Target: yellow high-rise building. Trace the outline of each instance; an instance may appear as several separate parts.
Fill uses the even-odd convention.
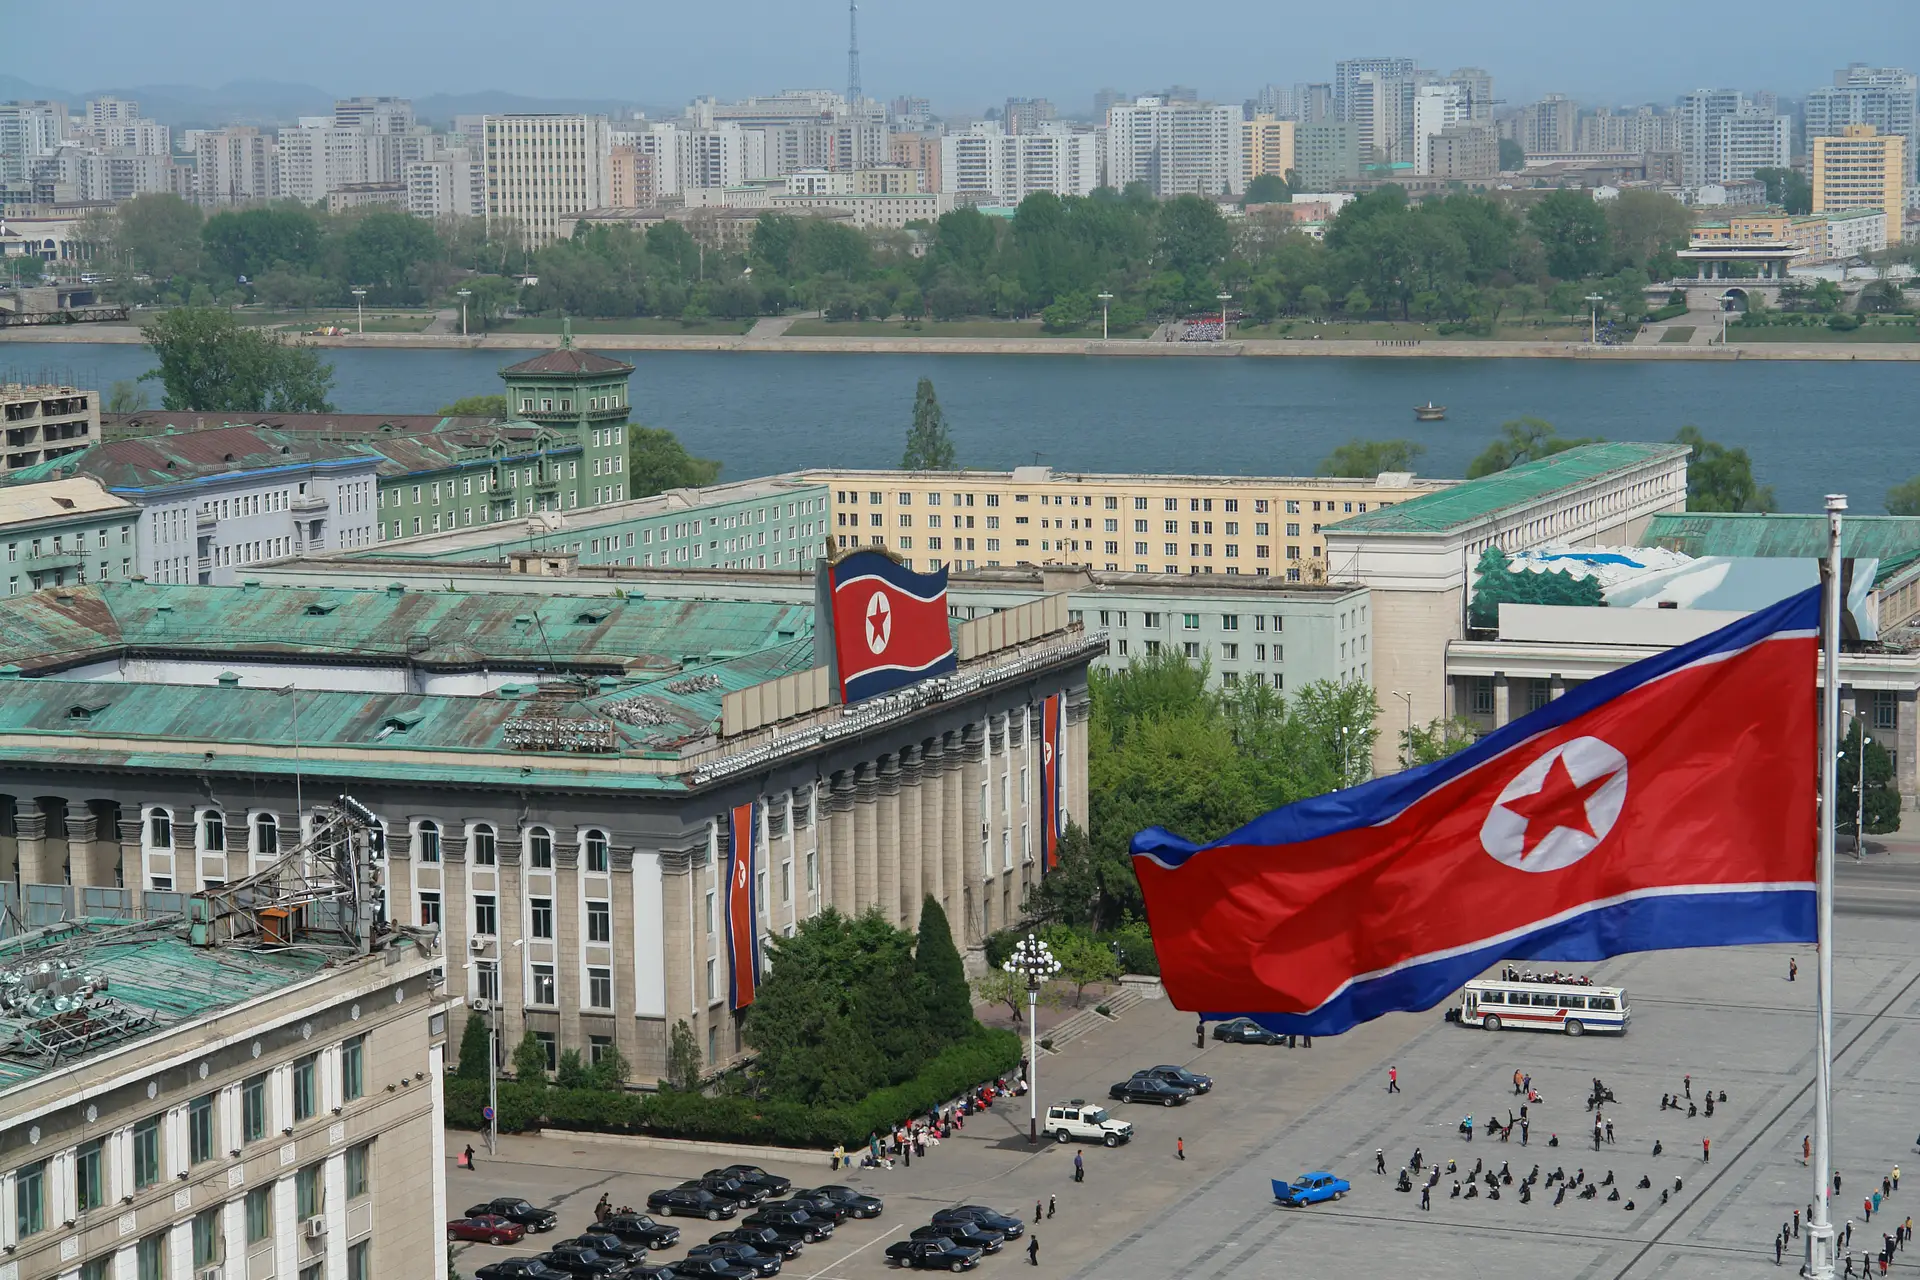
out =
[[[1812,210],[1817,213],[1874,207],[1886,211],[1888,244],[1898,243],[1903,237],[1904,179],[1907,169],[1904,138],[1896,134],[1883,134],[1869,124],[1848,124],[1839,136],[1812,138]]]
[[[1270,174],[1284,179],[1295,166],[1295,121],[1281,120],[1264,113],[1242,122],[1242,145],[1243,187],[1257,177]]]

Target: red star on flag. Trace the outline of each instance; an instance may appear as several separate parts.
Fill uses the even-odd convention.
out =
[[[1595,838],[1596,834],[1587,813],[1586,805],[1590,796],[1606,784],[1613,775],[1605,772],[1584,784],[1574,782],[1562,755],[1554,758],[1539,790],[1531,795],[1516,797],[1505,802],[1504,808],[1526,820],[1527,828],[1523,843],[1522,859],[1557,829],[1564,828]]]
[[[876,597],[875,602],[868,614],[866,620],[869,629],[871,646],[877,650],[885,646],[888,633],[889,614],[884,598]]]

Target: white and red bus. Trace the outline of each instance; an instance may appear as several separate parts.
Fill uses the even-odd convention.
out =
[[[1579,1036],[1589,1031],[1624,1033],[1631,1014],[1624,988],[1592,985],[1576,980],[1528,980],[1478,979],[1465,984],[1459,1018],[1461,1024],[1488,1029],[1541,1029]]]

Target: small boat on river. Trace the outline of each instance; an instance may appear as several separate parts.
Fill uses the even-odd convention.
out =
[[[1446,415],[1446,408],[1430,401],[1425,404],[1414,408],[1416,419],[1420,421],[1437,421],[1444,420]]]

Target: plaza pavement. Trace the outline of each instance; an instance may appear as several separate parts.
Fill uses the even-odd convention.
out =
[[[786,1275],[812,1280],[879,1274],[885,1248],[945,1203],[984,1203],[1031,1219],[1034,1200],[1057,1196],[1060,1215],[1039,1225],[1042,1268],[1087,1280],[1239,1280],[1273,1275],[1672,1280],[1772,1272],[1771,1234],[1812,1198],[1811,1174],[1800,1164],[1801,1137],[1812,1129],[1812,949],[1760,947],[1638,954],[1587,968],[1596,981],[1627,986],[1634,1014],[1627,1037],[1463,1030],[1433,1013],[1396,1015],[1304,1049],[1193,1043],[1193,1019],[1160,1001],[1147,1001],[1042,1060],[1040,1098],[1097,1097],[1134,1068],[1171,1061],[1214,1075],[1216,1091],[1177,1109],[1114,1105],[1137,1129],[1131,1146],[1086,1149],[1087,1182],[1071,1182],[1071,1147],[1027,1147],[1025,1099],[997,1107],[911,1168],[840,1178],[885,1196],[888,1212],[875,1223],[850,1223],[788,1265]],[[1841,916],[1836,954],[1835,1154],[1844,1182],[1837,1218],[1860,1217],[1860,1199],[1903,1159],[1920,1177],[1920,1110],[1909,1103],[1920,1062],[1920,920]],[[452,1209],[511,1190],[559,1210],[562,1235],[579,1230],[603,1188],[619,1203],[641,1204],[648,1190],[727,1162],[721,1158],[551,1137],[504,1138],[500,1159],[448,1173]],[[1510,1162],[1517,1181],[1500,1199],[1450,1200],[1444,1175],[1429,1212],[1371,1171],[1378,1147],[1395,1173],[1418,1144],[1429,1160]],[[1272,1204],[1268,1180],[1325,1167],[1351,1179],[1355,1191],[1338,1203],[1287,1211]],[[1518,1108],[1510,1080],[1516,1066],[1531,1073],[1545,1100],[1534,1107],[1531,1146],[1487,1140],[1484,1118]],[[1557,1166],[1601,1179],[1611,1169],[1623,1199],[1552,1203],[1543,1176]],[[1596,1074],[1615,1090],[1615,1145],[1594,1153],[1584,1098]],[[1869,1227],[1856,1227],[1854,1252],[1877,1245],[1881,1228],[1920,1211],[1920,1187],[1905,1186]],[[1729,1097],[1711,1120],[1658,1110],[1690,1072],[1696,1101],[1710,1088]],[[804,1186],[835,1180],[822,1163],[763,1162]],[[462,1271],[501,1254],[535,1251],[543,1237],[516,1249],[463,1248]],[[983,1272],[1026,1266],[1024,1242],[984,1262]],[[1517,1182],[1538,1161],[1544,1173],[1530,1206],[1517,1202]],[[676,1218],[689,1245],[718,1228]],[[1398,1065],[1403,1093],[1385,1094],[1387,1067]],[[1455,1132],[1465,1113],[1477,1118],[1471,1145]],[[1800,958],[1800,981],[1786,982],[1788,955]],[[1701,1162],[1701,1137],[1713,1139],[1712,1163]],[[1188,1160],[1174,1159],[1175,1137],[1185,1137]]]

